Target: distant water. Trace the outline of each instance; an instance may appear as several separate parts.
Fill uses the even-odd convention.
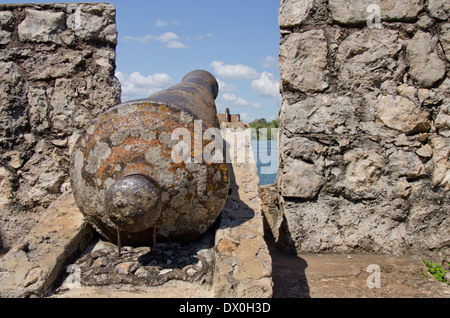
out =
[[[255,158],[257,161],[258,173],[260,180],[260,185],[274,184],[275,182],[278,166],[279,159],[278,156],[278,140],[252,140],[252,148],[254,152]]]

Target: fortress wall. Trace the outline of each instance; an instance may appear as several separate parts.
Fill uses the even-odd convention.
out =
[[[70,187],[68,172],[70,152],[86,124],[106,109],[120,102],[120,82],[114,77],[117,36],[115,21],[115,9],[111,4],[0,4],[0,247],[9,246],[18,238],[26,234],[39,218],[40,212]]]
[[[400,0],[390,1],[368,0],[282,0],[279,17],[281,39],[279,60],[281,75],[282,105],[280,115],[280,163],[276,184],[277,190],[272,191],[271,208],[266,214],[279,245],[302,252],[369,252],[395,254],[430,253],[450,254],[450,163],[449,158],[450,144],[450,3],[445,0]]]

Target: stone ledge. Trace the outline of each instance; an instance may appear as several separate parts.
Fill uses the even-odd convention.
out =
[[[0,261],[0,297],[19,298],[33,296],[43,296],[50,290],[66,263],[74,253],[84,248],[92,237],[93,230],[91,226],[84,222],[84,218],[76,206],[72,193],[66,193],[51,205],[42,216],[37,224],[28,235],[10,250]]]
[[[248,163],[232,165],[230,180],[230,194],[221,216],[220,226],[216,233],[215,248],[214,297],[219,298],[261,298],[272,297],[273,282],[271,277],[272,273],[272,260],[266,243],[264,239],[264,231],[262,209],[259,187],[259,180],[256,163],[252,163],[252,152],[249,151]],[[251,151],[251,146],[245,145]]]

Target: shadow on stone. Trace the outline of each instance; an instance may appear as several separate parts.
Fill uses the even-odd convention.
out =
[[[6,254],[5,250],[4,252],[5,248],[3,245],[3,242],[1,228],[0,229],[0,257],[4,255],[5,254]]]
[[[237,227],[251,219],[256,215],[252,208],[247,205],[240,197],[240,192],[243,191],[236,182],[236,178],[233,166],[229,163],[229,170],[230,186],[229,195],[219,218],[220,222],[220,229]]]
[[[268,246],[270,255],[272,259],[272,270],[273,292],[273,298],[310,298],[310,291],[305,271],[308,265],[306,261],[295,253],[290,253],[284,252],[279,249],[265,218],[264,219],[265,225],[264,238]],[[283,236],[287,238],[291,236]]]
[[[7,254],[10,249],[10,247],[3,247],[5,248],[0,248],[0,258]]]

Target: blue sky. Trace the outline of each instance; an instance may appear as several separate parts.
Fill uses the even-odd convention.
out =
[[[216,104],[219,112],[223,112],[228,106],[232,113],[239,113],[244,121],[249,122],[256,118],[277,119],[280,106],[278,56],[279,44],[278,11],[281,0],[149,0],[113,0],[108,2],[116,6],[117,14],[116,21],[119,34],[118,39],[116,65],[116,74],[122,85],[122,101],[146,97],[155,92],[179,83],[185,74],[195,69],[204,69],[214,74],[219,81],[220,91]],[[12,1],[25,3],[30,2],[39,3],[60,2],[62,1]]]

